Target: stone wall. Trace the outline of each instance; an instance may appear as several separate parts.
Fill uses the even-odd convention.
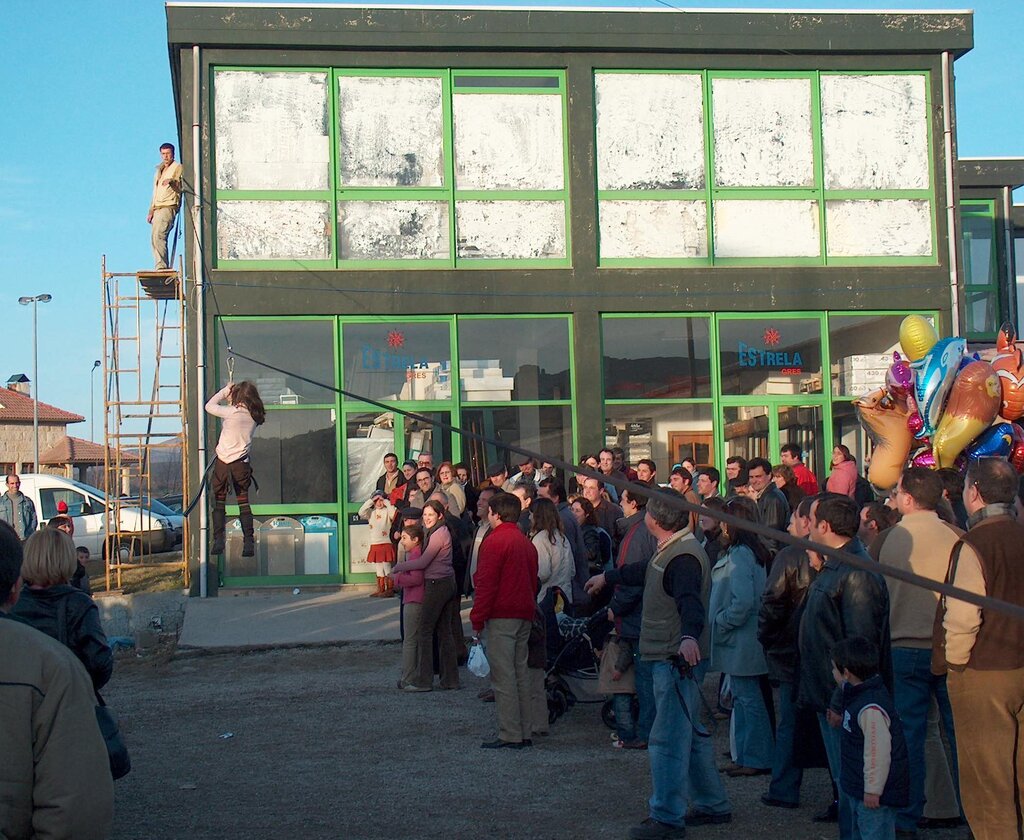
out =
[[[34,443],[33,424],[30,422],[0,423],[0,452],[3,463],[14,463],[17,471],[23,471],[23,464],[32,462],[34,457]],[[61,440],[68,433],[66,424],[48,424],[40,422],[39,429],[39,449],[41,454]],[[63,467],[47,467],[43,472],[64,475]]]

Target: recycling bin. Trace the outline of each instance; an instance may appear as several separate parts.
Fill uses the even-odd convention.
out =
[[[336,521],[329,517],[318,515],[308,515],[299,520],[304,530],[304,564],[305,574],[338,574],[338,526]]]
[[[304,574],[304,547],[305,537],[302,524],[296,519],[288,517],[272,517],[261,524],[257,532],[257,555],[259,562],[260,574],[270,576],[291,576]]]
[[[224,577],[249,577],[258,575],[257,557],[242,557],[244,537],[242,530],[240,519],[235,517],[227,523],[225,534]],[[257,548],[259,544],[259,533],[257,531],[255,536]]]

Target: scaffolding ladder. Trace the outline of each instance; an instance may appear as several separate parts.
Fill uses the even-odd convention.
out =
[[[165,492],[179,483],[183,498],[188,486],[186,391],[185,295],[180,270],[155,270],[132,272],[109,272],[105,255],[102,260],[104,423],[104,489],[107,501],[104,549],[107,591],[111,589],[112,575],[117,589],[122,588],[122,570],[152,563],[154,554],[169,548],[151,527],[156,515],[147,511],[155,489]],[[166,440],[180,440],[180,467],[158,457],[176,445]],[[185,552],[189,543],[187,517],[182,536],[182,567],[187,587],[188,569]]]

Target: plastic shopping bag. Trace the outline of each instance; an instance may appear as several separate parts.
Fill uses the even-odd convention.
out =
[[[487,677],[490,672],[490,667],[483,647],[478,641],[471,646],[467,666],[469,672],[478,677]]]

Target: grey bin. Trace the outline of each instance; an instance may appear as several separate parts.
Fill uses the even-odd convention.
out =
[[[304,555],[304,564],[305,574],[338,574],[337,539],[338,526],[336,520],[320,515],[304,516],[300,521],[305,532]]]
[[[242,557],[244,539],[240,519],[234,518],[227,523],[225,538],[224,577],[252,577],[258,574],[257,557]],[[255,534],[257,548],[259,544],[259,532]]]
[[[257,531],[257,555],[259,562],[260,574],[271,576],[289,576],[305,574],[304,551],[305,534],[302,524],[295,519],[287,517],[275,517],[262,522]]]

